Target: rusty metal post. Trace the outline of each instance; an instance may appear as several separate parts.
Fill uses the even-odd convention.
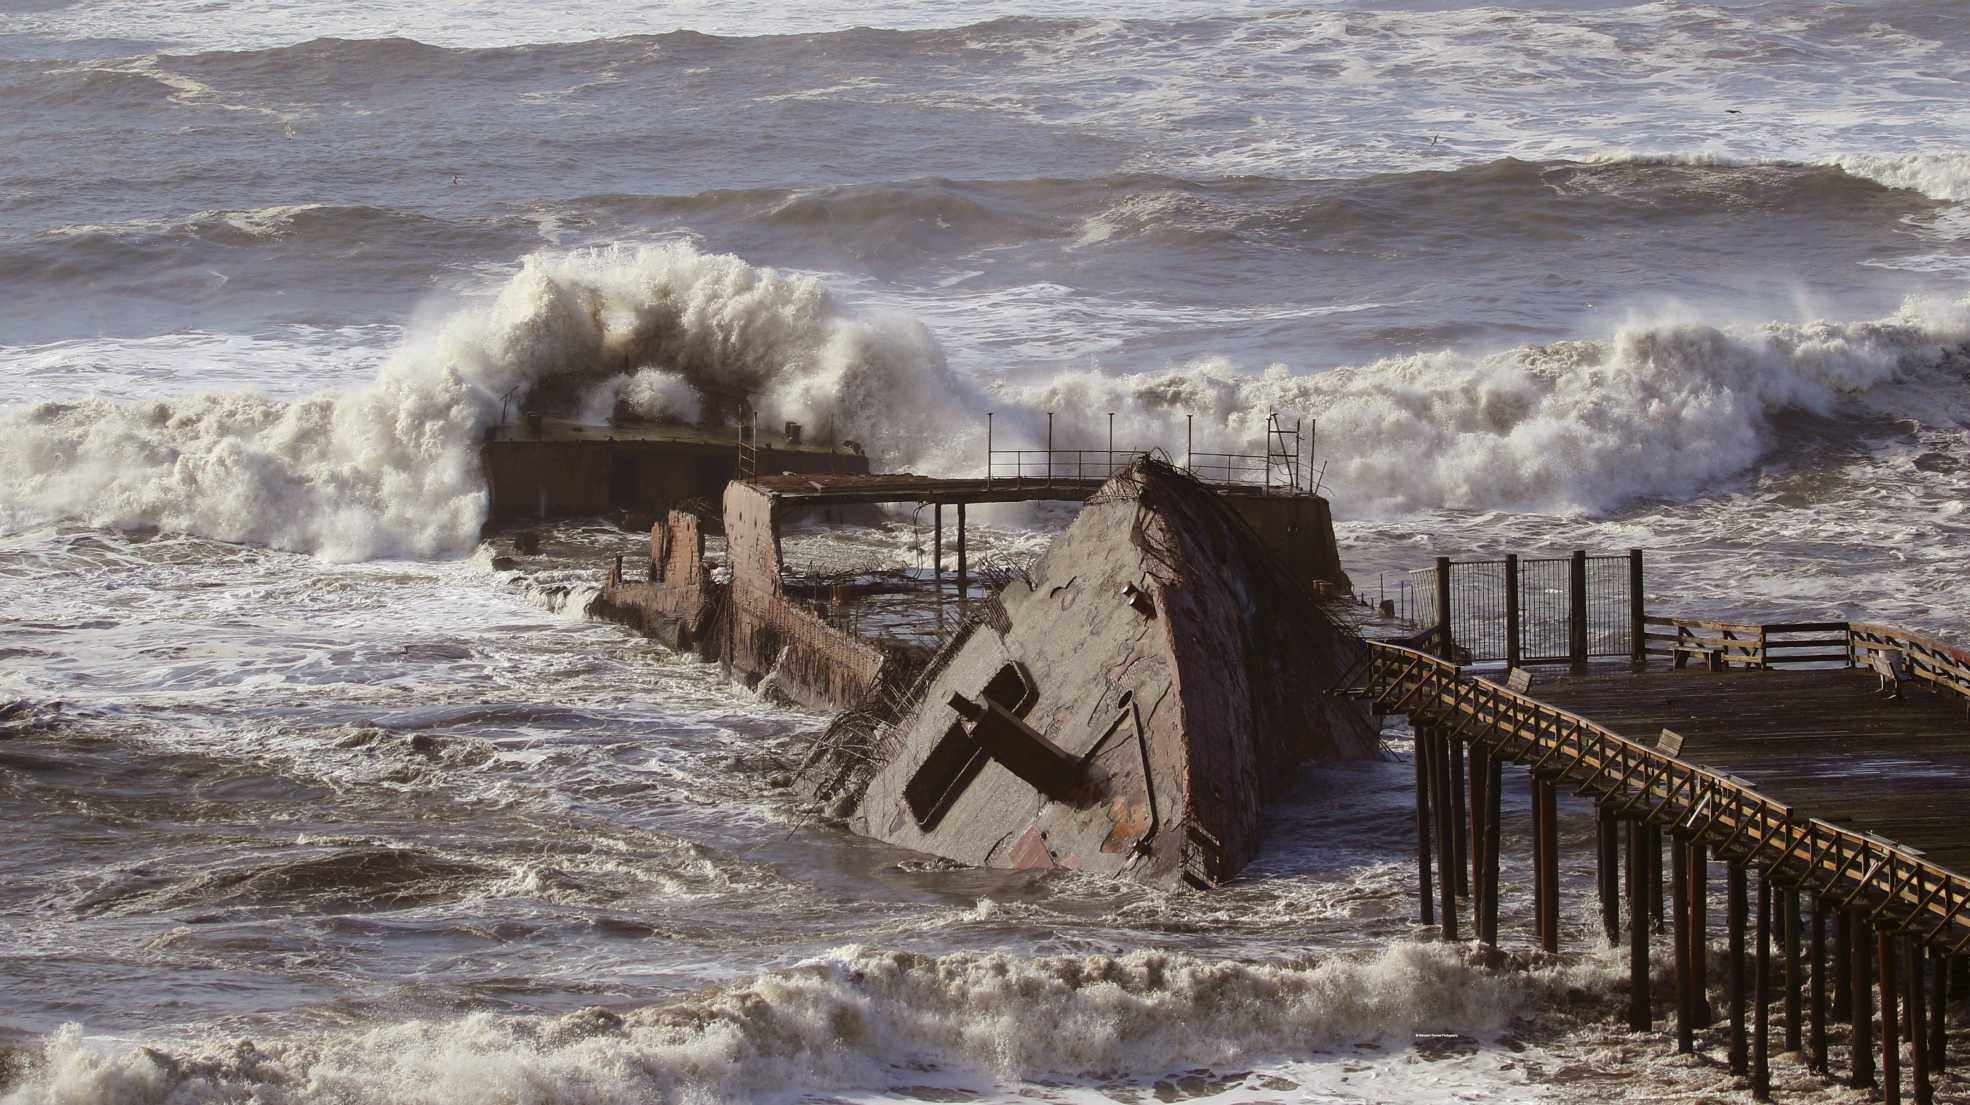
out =
[[[1746,1026],[1746,972],[1745,949],[1747,904],[1747,876],[1745,866],[1739,861],[1727,860],[1727,895],[1728,963],[1727,982],[1730,1034],[1728,1054],[1730,1072],[1741,1076],[1748,1073],[1748,1056]]]
[[[1883,1098],[1885,1105],[1900,1105],[1899,1024],[1897,1001],[1897,972],[1896,938],[1884,925],[1877,933],[1879,1011],[1881,1024],[1880,1041]]]
[[[1586,556],[1584,550],[1575,550],[1570,559],[1568,623],[1569,655],[1572,670],[1577,673],[1586,671],[1588,646],[1587,629],[1587,601]]]
[[[1437,610],[1439,655],[1446,660],[1455,660],[1451,627],[1451,562],[1448,557],[1438,556],[1435,565],[1435,589]]]
[[[1787,1051],[1797,1053],[1804,1051],[1803,1022],[1803,974],[1801,958],[1801,916],[1798,890],[1794,887],[1781,888],[1781,892],[1786,978],[1785,1011],[1786,1019],[1785,1046]]]
[[[1646,890],[1646,858],[1647,836],[1646,827],[1641,821],[1630,821],[1628,831],[1627,867],[1630,926],[1630,984],[1629,1025],[1632,1030],[1645,1031],[1650,1029],[1652,1021],[1650,1005],[1648,956],[1649,948]]]
[[[1694,1051],[1694,979],[1691,952],[1688,864],[1688,843],[1680,836],[1672,836],[1672,902],[1675,945],[1674,960],[1677,1006],[1677,1051],[1686,1055]]]
[[[1755,961],[1753,987],[1752,1090],[1754,1101],[1771,1101],[1769,1063],[1769,1026],[1771,937],[1770,878],[1761,872],[1758,881]]]
[[[1112,477],[1116,469],[1113,462],[1114,454],[1114,412],[1108,412],[1108,427],[1107,460],[1104,478]]]
[[[1516,668],[1521,666],[1523,659],[1518,555],[1514,553],[1507,553],[1504,558],[1505,613],[1506,657],[1508,668]]]
[[[988,487],[991,485],[993,476],[993,424],[994,412],[987,411],[987,460],[986,483]]]
[[[1848,942],[1851,960],[1849,975],[1851,986],[1849,1005],[1853,1025],[1851,1048],[1853,1069],[1848,1084],[1850,1088],[1872,1088],[1876,1083],[1872,1036],[1873,1026],[1871,982],[1872,956],[1869,948],[1868,929],[1860,909],[1849,909],[1842,916],[1842,928],[1850,931]]]
[[[956,504],[956,579],[960,608],[964,607],[968,601],[968,581],[966,504],[962,501]]]
[[[1644,555],[1642,549],[1634,548],[1629,551],[1629,611],[1631,631],[1631,663],[1637,667],[1646,666],[1644,575]]]
[[[1432,873],[1432,851],[1431,764],[1432,756],[1428,727],[1417,723],[1414,727],[1414,754],[1416,793],[1416,821],[1420,911],[1420,923],[1427,925],[1434,924],[1434,891]]]

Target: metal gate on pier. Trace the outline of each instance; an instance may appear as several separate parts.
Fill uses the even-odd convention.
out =
[[[1432,567],[1410,571],[1410,591],[1414,598],[1412,621],[1427,632],[1431,652],[1464,663],[1502,662],[1514,666],[1562,662],[1583,669],[1590,659],[1620,657],[1640,663],[1644,656],[1643,609],[1643,552],[1636,548],[1625,554],[1591,554],[1579,549],[1564,557],[1523,558],[1513,553],[1498,559],[1457,561],[1441,556]]]

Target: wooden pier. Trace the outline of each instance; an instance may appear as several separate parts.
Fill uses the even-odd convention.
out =
[[[1946,1061],[1944,1014],[1953,993],[1961,998],[1970,926],[1970,655],[1926,637],[1862,623],[1761,626],[1643,618],[1639,661],[1585,670],[1470,677],[1452,660],[1397,645],[1371,641],[1362,693],[1384,712],[1408,715],[1416,732],[1418,870],[1421,918],[1457,940],[1466,909],[1476,940],[1498,944],[1499,797],[1506,763],[1526,768],[1532,792],[1534,941],[1549,952],[1559,949],[1557,791],[1562,785],[1595,802],[1601,927],[1609,944],[1629,944],[1631,1028],[1650,1028],[1649,933],[1669,920],[1675,959],[1678,1050],[1693,1050],[1695,1030],[1712,1024],[1708,902],[1710,860],[1725,866],[1727,951],[1723,970],[1731,1069],[1748,1077],[1757,1100],[1770,1100],[1770,1010],[1784,1009],[1784,1046],[1830,1077],[1829,1023],[1852,1024],[1847,1085],[1880,1088],[1885,1102],[1900,1105],[1904,1038],[1914,1101],[1928,1105]],[[1663,890],[1665,844],[1670,857],[1668,893]]]

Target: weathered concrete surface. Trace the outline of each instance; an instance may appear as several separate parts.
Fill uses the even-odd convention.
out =
[[[667,436],[612,427],[560,424],[529,434],[508,426],[481,447],[481,463],[490,493],[488,526],[548,518],[594,515],[618,510],[657,515],[686,500],[718,501],[736,469],[737,448],[729,433],[723,439],[700,433]],[[763,434],[758,463],[760,473],[867,473],[868,458],[848,451],[769,444]]]
[[[713,587],[704,560],[704,535],[701,519],[687,512],[672,511],[652,527],[647,579],[635,580],[632,569],[625,568],[626,577],[613,575],[591,610],[595,616],[629,626],[677,651],[688,651],[715,644],[709,623],[713,607]]]
[[[879,739],[879,767],[863,791],[850,824],[871,836],[968,863],[1004,867],[1064,867],[1169,882],[1215,885],[1256,855],[1260,807],[1293,780],[1297,763],[1308,757],[1369,757],[1377,752],[1377,725],[1362,706],[1319,694],[1352,662],[1355,642],[1323,616],[1302,576],[1281,564],[1220,496],[1163,465],[1141,464],[1097,493],[1029,575],[1002,592],[1003,617],[991,617],[942,652],[913,694],[917,707]],[[1084,765],[1075,793],[1053,799],[983,750],[950,704],[952,695],[993,699],[1018,712],[1035,734]],[[1006,693],[1003,671],[1015,663],[1031,685],[1026,693]]]
[[[1351,590],[1351,584],[1340,563],[1329,504],[1325,498],[1306,494],[1286,495],[1224,495],[1225,500],[1297,579],[1303,582],[1324,582],[1341,591]]]
[[[793,701],[817,710],[837,711],[860,704],[876,687],[884,660],[881,650],[836,628],[784,593],[776,500],[756,486],[735,481],[727,486],[724,498],[724,517],[731,582],[726,608],[729,621],[723,656],[737,673],[762,674],[774,681],[775,689]]]

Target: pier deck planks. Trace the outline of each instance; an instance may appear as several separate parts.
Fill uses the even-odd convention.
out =
[[[1871,671],[1834,668],[1784,671],[1654,670],[1538,675],[1527,695],[1591,720],[1631,740],[1652,745],[1664,727],[1685,737],[1681,760],[1744,779],[1762,793],[1802,813],[1923,850],[1930,860],[1958,871],[1970,871],[1970,728],[1962,701],[1904,681],[1901,701],[1877,698],[1878,679]]]

